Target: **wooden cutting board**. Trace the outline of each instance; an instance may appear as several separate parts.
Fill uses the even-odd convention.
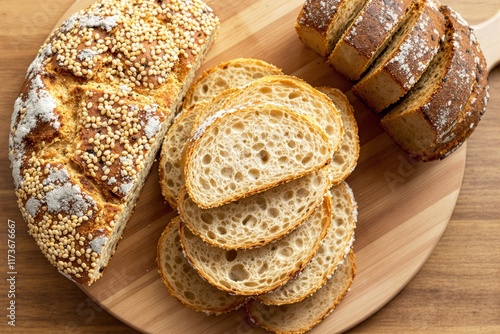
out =
[[[351,83],[337,74],[312,52],[305,49],[297,38],[293,26],[303,0],[281,0],[269,1],[243,0],[237,1],[216,0],[208,2],[222,21],[220,33],[203,66],[202,70],[236,57],[250,57],[262,59],[282,68],[285,73],[297,76],[316,86],[329,85],[345,91],[354,105],[360,130],[361,152],[357,168],[347,181],[353,189],[359,206],[359,218],[354,247],[357,257],[357,275],[350,291],[335,311],[311,332],[315,333],[331,333],[345,331],[367,318],[391,300],[414,276],[434,249],[446,227],[455,205],[460,189],[465,165],[466,145],[444,161],[428,163],[422,163],[411,160],[379,128],[376,117],[350,93]],[[156,244],[161,232],[175,214],[161,196],[156,164],[142,192],[140,199],[114,256],[102,279],[90,287],[80,287],[102,307],[124,322],[140,331],[155,333],[265,333],[248,322],[243,310],[217,317],[209,317],[186,308],[169,295],[158,274],[156,264]],[[57,26],[67,17],[90,4],[92,0],[77,0],[61,19]]]

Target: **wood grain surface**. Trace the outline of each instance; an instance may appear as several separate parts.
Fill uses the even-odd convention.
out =
[[[443,238],[416,277],[388,304],[374,315],[354,328],[350,332],[500,332],[500,231],[500,179],[498,171],[500,160],[499,110],[500,72],[497,67],[490,75],[491,99],[487,113],[464,149],[442,162],[423,164],[412,162],[372,123],[373,116],[356,103],[363,147],[358,168],[349,180],[360,204],[360,220],[355,248],[358,253],[360,273],[342,306],[314,331],[327,334],[348,328],[369,316],[392,298],[411,278],[425,261],[447,226]],[[0,102],[1,138],[1,216],[4,223],[0,234],[1,270],[7,276],[6,258],[7,220],[16,221],[16,328],[9,327],[4,314],[0,332],[114,332],[135,332],[107,313],[49,265],[29,235],[16,206],[7,154],[7,137],[12,107],[26,70],[49,31],[73,2],[62,0],[45,3],[28,0],[21,5],[6,2],[2,7],[2,28],[0,34],[0,73],[2,81]],[[124,238],[103,279],[86,291],[101,305],[134,327],[147,331],[178,333],[181,328],[187,333],[256,333],[260,331],[249,326],[241,313],[220,318],[209,318],[188,310],[170,298],[158,279],[152,251],[161,230],[173,214],[160,196],[157,185],[157,174],[152,172]],[[331,84],[345,91],[349,89],[349,83],[337,76],[314,55],[300,47],[287,25],[296,17],[299,1],[237,1],[209,1],[223,20],[223,29],[237,37],[224,42],[222,32],[204,67],[239,56],[262,58],[279,66],[287,73],[299,76],[314,84]],[[500,8],[499,1],[451,1],[446,1],[473,23],[483,21]],[[3,279],[0,291],[2,307],[7,307],[9,287]],[[250,24],[244,19],[247,14],[254,18]],[[465,172],[461,189],[458,195],[465,162]],[[150,241],[141,246],[146,236]],[[246,36],[246,42],[236,41]]]

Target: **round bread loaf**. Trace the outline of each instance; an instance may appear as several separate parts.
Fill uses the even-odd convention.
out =
[[[167,129],[194,75],[216,34],[219,22],[210,8],[200,1],[100,0],[66,20],[47,40],[30,66],[19,97],[15,103],[10,132],[9,153],[19,206],[31,234],[46,257],[62,274],[75,281],[89,285],[98,279],[112,254],[126,224]]]

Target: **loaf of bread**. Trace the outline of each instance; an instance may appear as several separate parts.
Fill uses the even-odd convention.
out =
[[[268,292],[282,285],[288,281],[299,271],[305,267],[317,251],[330,226],[332,217],[332,199],[328,193],[323,202],[308,219],[292,232],[274,242],[257,248],[238,250],[229,250],[209,245],[200,238],[191,233],[190,229],[181,224],[180,237],[185,256],[199,273],[203,277],[210,283],[220,289],[234,294],[251,296]]]
[[[15,103],[11,126],[9,152],[18,203],[31,235],[50,262],[64,275],[77,282],[90,285],[98,279],[114,251],[166,132],[196,71],[215,37],[219,23],[212,10],[200,1],[178,1],[126,0],[122,1],[100,0],[66,20],[47,40],[30,66],[20,95]]]
[[[193,202],[183,188],[180,193],[178,207],[179,212],[183,220],[192,232],[209,244],[226,249],[236,249],[251,248],[269,243],[285,235],[297,227],[309,217],[322,200],[329,187],[328,177],[326,167],[287,183],[281,184],[266,191],[211,209],[202,209]]]
[[[268,306],[252,300],[246,304],[246,309],[250,320],[265,329],[274,333],[305,333],[317,325],[333,311],[341,301],[349,290],[353,281],[356,271],[355,256],[352,251],[323,287],[311,296],[297,303],[278,306],[272,305]],[[324,332],[328,333],[328,327]]]
[[[297,277],[279,288],[268,293],[257,296],[256,299],[261,302],[268,305],[280,305],[296,303],[301,301],[314,293],[324,285],[351,250],[352,245],[354,241],[354,232],[357,220],[357,206],[352,191],[347,183],[343,182],[338,185],[331,188],[330,192],[332,196],[332,223],[315,256],[301,272]]]
[[[184,108],[188,108],[194,104],[203,101],[207,101],[218,95],[228,89],[241,87],[256,79],[271,75],[279,75],[283,74],[281,70],[275,66],[259,59],[247,58],[237,58],[219,64],[216,66],[206,70],[193,84],[187,93],[183,105]]]
[[[262,191],[297,178],[324,167],[331,161],[333,149],[325,132],[312,120],[285,107],[277,105],[258,105],[231,109],[223,109],[206,119],[196,130],[185,146],[181,164],[184,174],[185,185],[190,198],[199,206],[205,209],[219,206]]]
[[[404,149],[414,157],[421,158],[426,152],[437,144],[446,140],[447,135],[455,125],[472,92],[475,81],[475,64],[476,50],[470,28],[456,13],[448,7],[441,7],[446,19],[446,37],[439,52],[433,60],[430,66],[421,79],[404,100],[391,110],[382,118],[381,123],[387,133]]]
[[[441,38],[444,34],[444,21],[438,6],[434,0],[420,0],[415,5],[400,29],[393,37],[387,48],[355,86],[351,90],[376,112],[380,112],[396,102],[407,93],[420,78],[439,49]]]
[[[384,1],[374,0],[369,0],[351,24],[345,31],[328,57],[328,63],[333,66],[335,70],[351,80],[357,81],[384,49],[391,40],[394,33],[399,30],[413,4],[413,0],[388,0]]]
[[[157,251],[157,262],[161,278],[169,293],[177,299],[183,304],[199,312],[203,312],[208,315],[212,314],[217,315],[232,311],[240,307],[246,302],[246,298],[242,296],[231,295],[212,286],[199,276],[195,269],[193,269],[183,254],[179,236],[180,218],[177,216],[167,225],[158,242]]]
[[[298,16],[295,27],[297,34],[304,45],[321,56],[326,57],[330,54],[343,32],[349,25],[366,3],[366,0],[306,0]]]
[[[339,111],[343,126],[344,132],[339,149],[335,153],[332,160],[327,168],[329,172],[330,184],[335,185],[345,180],[355,169],[359,157],[360,147],[357,122],[354,115],[354,109],[345,95],[338,89],[327,86],[323,86],[316,89],[329,97],[336,106]]]

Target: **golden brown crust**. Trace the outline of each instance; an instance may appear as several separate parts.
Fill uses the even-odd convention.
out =
[[[392,36],[395,31],[399,28],[400,23],[406,16],[413,4],[413,0],[392,0],[386,1],[370,0],[345,32],[336,46],[328,58],[328,62],[338,71],[351,80],[358,80],[362,74],[385,46]]]
[[[81,283],[90,284],[100,277],[100,272],[107,263],[123,227],[115,229],[115,223],[128,217],[163,135],[178,106],[193,65],[197,66],[204,50],[211,42],[218,27],[218,19],[206,5],[198,0],[187,5],[182,1],[174,4],[168,1],[138,0],[121,1],[101,0],[68,18],[47,40],[30,66],[20,95],[15,103],[11,126],[9,152],[19,206],[33,236],[43,252],[61,273]],[[177,38],[172,30],[177,28],[187,33]],[[146,15],[149,20],[140,22],[142,15]]]

